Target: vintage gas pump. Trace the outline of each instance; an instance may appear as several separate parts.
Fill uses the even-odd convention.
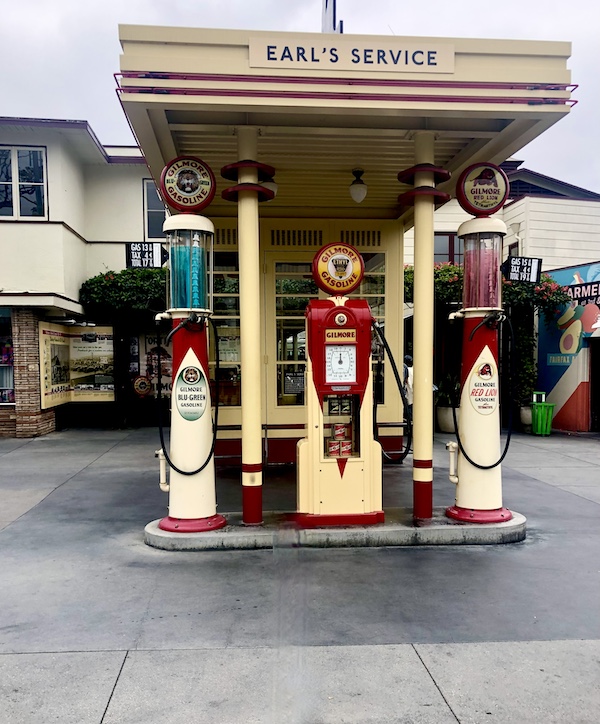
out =
[[[371,311],[366,301],[351,299],[345,296],[359,286],[364,274],[363,259],[354,248],[346,244],[330,244],[319,251],[313,259],[313,277],[320,288],[331,295],[328,299],[310,300],[306,312],[307,358],[306,385],[307,425],[305,438],[299,441],[297,449],[297,522],[304,527],[383,523],[382,498],[382,453],[380,444],[373,439],[373,384],[371,362]]]
[[[457,182],[457,197],[464,209],[479,216],[459,226],[458,235],[464,242],[464,273],[463,308],[452,317],[464,317],[462,352],[460,414],[457,431],[457,442],[447,443],[450,454],[450,480],[456,484],[456,504],[445,511],[447,516],[458,520],[479,523],[492,523],[510,520],[513,514],[502,504],[502,488],[500,438],[500,418],[498,326],[503,317],[501,301],[501,279],[502,241],[507,231],[503,221],[488,216],[501,208],[508,194],[508,181],[501,169],[491,164],[478,164],[465,170]]]
[[[166,531],[184,533],[214,530],[226,525],[226,519],[216,512],[214,452],[214,436],[209,378],[207,323],[212,312],[209,307],[209,269],[212,264],[213,224],[204,217],[187,213],[170,216],[164,223],[163,229],[166,233],[170,264],[169,273],[169,308],[157,318],[172,320],[172,329],[169,336],[172,340],[173,382],[172,389],[170,451],[166,453],[164,446],[157,453],[161,462],[161,488],[169,492],[169,515],[160,521],[159,528]],[[171,468],[168,484],[165,479],[166,463]]]

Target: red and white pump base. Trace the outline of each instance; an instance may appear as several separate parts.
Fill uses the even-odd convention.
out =
[[[173,378],[170,447],[169,457],[174,465],[182,471],[193,471],[201,467],[211,455],[213,432],[209,378],[206,321],[188,323],[173,335]],[[213,456],[201,471],[192,475],[184,475],[171,468],[168,487],[169,497],[169,515],[161,520],[158,525],[161,530],[177,533],[196,533],[219,529],[226,525],[226,519],[216,511],[215,469]],[[174,328],[189,315],[190,310],[171,310]]]
[[[474,523],[495,523],[511,520],[512,512],[502,506],[502,476],[500,463],[488,469],[482,469],[497,462],[501,456],[500,443],[499,377],[498,364],[498,344],[497,329],[481,324],[490,310],[464,310],[462,382],[458,435],[463,449],[471,460],[481,467],[472,464],[462,452],[456,442],[446,445],[451,454],[450,480],[456,484],[456,494],[455,505],[446,509],[446,515],[455,520]]]

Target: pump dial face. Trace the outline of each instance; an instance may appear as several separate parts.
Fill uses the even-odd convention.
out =
[[[326,384],[345,383],[356,383],[356,345],[326,345],[325,358],[326,371],[325,380]]]

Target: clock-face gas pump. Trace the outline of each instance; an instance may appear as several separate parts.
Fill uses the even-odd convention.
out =
[[[341,243],[324,246],[313,259],[313,276],[318,287],[332,295],[327,299],[311,300],[306,311],[307,356],[306,389],[307,420],[306,437],[299,441],[297,451],[297,471],[298,479],[296,520],[303,527],[330,525],[369,524],[383,522],[382,499],[382,447],[373,437],[373,384],[371,364],[371,311],[365,300],[350,299],[344,295],[358,288],[364,274],[363,259],[353,247]]]

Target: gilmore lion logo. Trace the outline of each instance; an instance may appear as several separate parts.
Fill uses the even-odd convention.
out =
[[[484,168],[481,172],[477,177],[473,179],[473,185],[479,185],[481,186],[492,185],[497,188],[498,187],[498,183],[496,175],[491,168]]]
[[[200,185],[199,178],[196,172],[189,170],[178,172],[176,185],[183,193],[190,194],[195,193],[198,189]]]

